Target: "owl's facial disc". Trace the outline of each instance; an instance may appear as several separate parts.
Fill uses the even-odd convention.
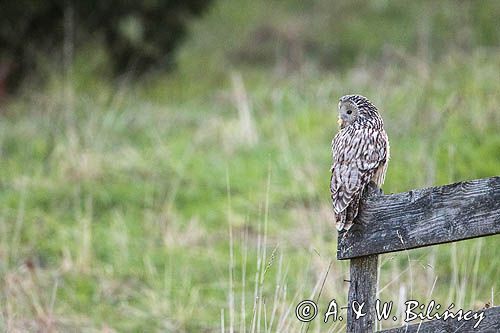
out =
[[[357,106],[351,103],[341,101],[339,104],[339,117],[338,122],[341,128],[343,128],[353,123],[356,119],[358,115],[358,111]]]

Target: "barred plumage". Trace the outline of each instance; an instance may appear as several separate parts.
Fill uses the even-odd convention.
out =
[[[339,116],[340,130],[334,138],[332,142],[333,161],[330,187],[337,230],[349,230],[358,212],[359,203],[362,193],[371,180],[379,187],[383,184],[389,158],[389,143],[387,135],[383,127],[383,122],[375,106],[365,97],[358,95],[346,95],[339,99]]]

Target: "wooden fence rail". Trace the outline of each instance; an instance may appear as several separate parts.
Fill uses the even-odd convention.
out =
[[[337,256],[338,260],[351,259],[347,332],[373,332],[375,325],[374,305],[376,297],[378,254],[394,252],[496,234],[500,234],[500,176],[483,179],[461,182],[453,184],[389,195],[372,194],[363,200],[356,222],[348,232],[339,234]],[[471,332],[471,326],[463,322],[435,320],[429,322],[383,331],[387,333],[406,332]],[[474,332],[500,332],[500,306],[485,310],[486,318]],[[366,316],[353,320],[352,301],[365,302],[365,307],[368,311]]]
[[[440,333],[463,332],[487,332],[496,333],[500,332],[500,306],[489,308],[484,310],[484,319],[476,329],[474,328],[475,322],[473,321],[463,321],[453,320],[445,321],[437,320],[426,322],[419,324],[414,324],[396,328],[381,331],[378,333]]]

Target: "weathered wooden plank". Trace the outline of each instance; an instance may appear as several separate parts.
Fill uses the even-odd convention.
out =
[[[362,256],[392,252],[490,235],[500,234],[500,176],[490,178],[466,181],[448,185],[388,195],[369,196],[362,202],[357,220],[353,226],[348,232],[339,234],[337,256],[338,260],[354,258]]]
[[[441,320],[436,320],[425,322],[418,324],[406,325],[401,327],[380,331],[377,333],[446,333],[450,332],[463,333],[467,332],[490,333],[496,333],[500,332],[500,307],[492,307],[492,308],[481,310],[484,311],[484,318],[475,329],[474,326],[478,320],[471,320],[467,321],[454,319],[449,319],[445,321]]]
[[[378,255],[374,255],[352,259],[350,262],[350,286],[348,296],[347,323],[347,333],[360,333],[373,332],[375,328],[375,303],[377,287],[377,277]],[[356,319],[356,314],[352,305],[355,300],[359,306],[364,303],[361,311],[367,315]]]

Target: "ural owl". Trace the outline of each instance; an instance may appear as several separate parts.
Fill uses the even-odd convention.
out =
[[[350,229],[354,220],[358,213],[359,202],[365,188],[372,180],[378,188],[384,183],[389,157],[389,143],[387,135],[383,127],[383,121],[376,108],[367,98],[359,95],[347,95],[340,98],[339,105],[339,120],[340,130],[335,136],[332,142],[333,161],[330,185],[331,197],[333,201],[334,214],[336,222],[336,226],[339,231]]]

